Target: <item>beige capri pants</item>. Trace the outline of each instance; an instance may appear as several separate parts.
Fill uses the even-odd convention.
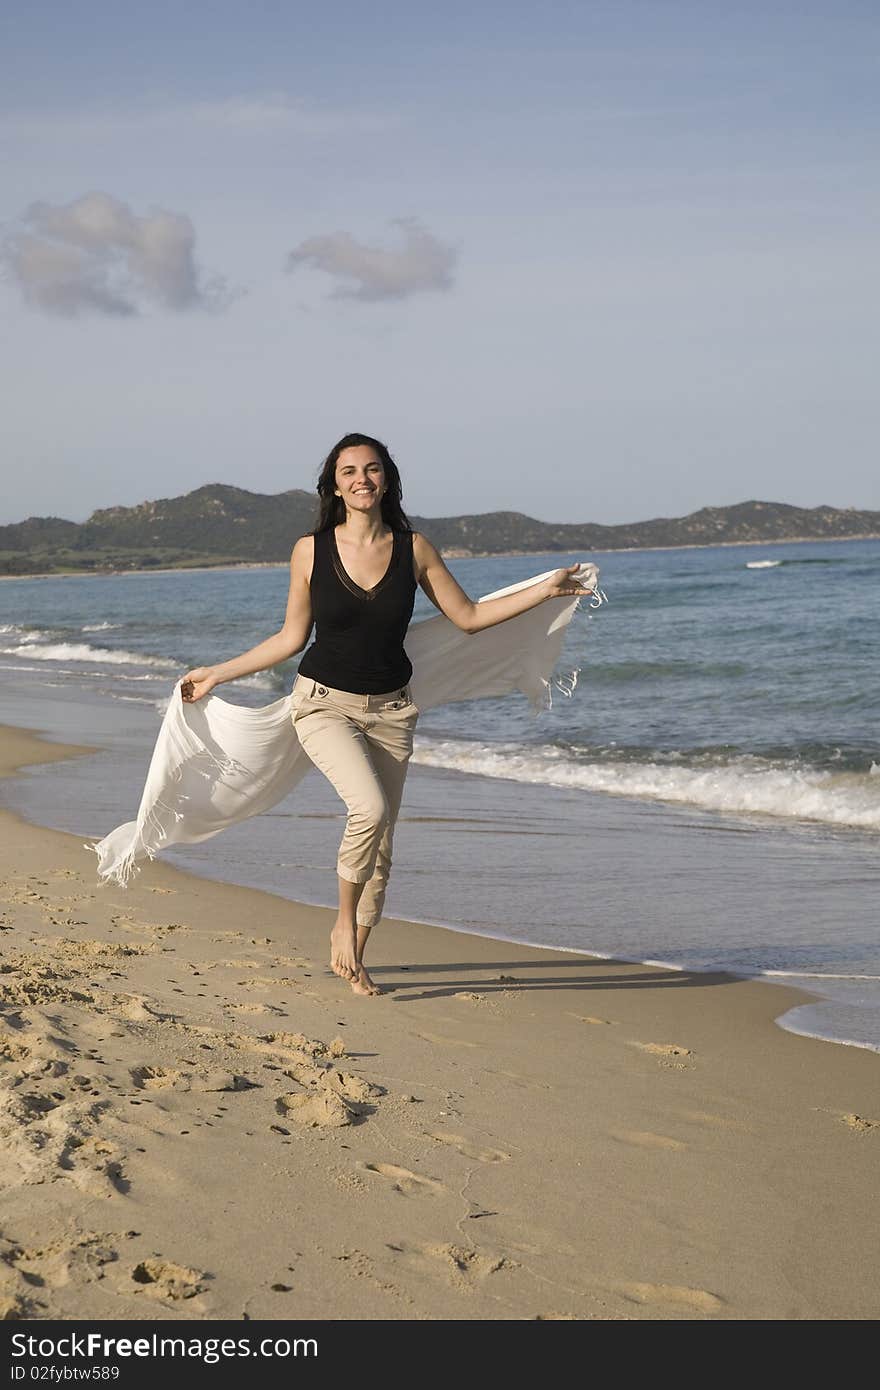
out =
[[[297,675],[291,694],[291,718],[300,743],[310,760],[324,773],[348,808],[346,828],[338,851],[337,874],[350,882],[366,884],[357,906],[357,924],[374,927],[382,915],[392,858],[393,836],[413,747],[413,735],[420,712],[412,700],[409,685],[379,695],[356,694],[329,687],[309,677]]]

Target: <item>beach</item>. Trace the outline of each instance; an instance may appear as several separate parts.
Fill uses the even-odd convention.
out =
[[[5,1318],[18,1319],[862,1319],[880,1313],[880,1256],[873,1231],[880,1135],[880,1056],[795,1034],[773,1021],[812,996],[790,987],[718,973],[665,969],[533,947],[389,917],[373,933],[368,964],[384,994],[357,998],[326,964],[332,912],[271,893],[197,877],[161,860],[149,863],[129,890],[101,885],[81,836],[39,826],[2,809],[2,1300]],[[0,729],[0,775],[92,753],[7,724]]]

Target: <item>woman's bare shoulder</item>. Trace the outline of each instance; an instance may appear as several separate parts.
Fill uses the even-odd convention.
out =
[[[438,555],[439,553],[431,541],[422,533],[417,531],[413,531],[413,552],[419,556],[423,563]]]
[[[432,547],[430,542],[424,534],[418,531],[413,530],[412,534],[413,540],[413,546],[414,550],[420,550],[423,552]]]
[[[297,572],[301,573],[308,583],[310,579],[314,561],[315,538],[313,533],[308,533],[297,539],[293,547],[290,564],[292,573]]]
[[[431,559],[434,548],[424,535],[418,531],[412,530],[412,544],[414,568],[417,583],[419,583],[424,572]]]
[[[437,548],[421,531],[413,531],[413,561],[417,582],[421,582],[421,577],[431,564],[436,564],[441,557]]]

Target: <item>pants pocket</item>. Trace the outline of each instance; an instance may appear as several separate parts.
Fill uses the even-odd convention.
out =
[[[382,708],[381,713],[383,716],[390,717],[402,716],[403,717],[417,717],[420,712],[418,708],[412,700],[402,699],[397,701],[391,702]]]
[[[420,712],[412,698],[408,686],[404,695],[403,691],[398,698],[389,700],[383,708],[383,712],[389,712],[393,713],[399,710],[404,710],[408,712]]]
[[[293,724],[316,703],[314,699],[302,692],[292,694],[291,703],[291,717]]]

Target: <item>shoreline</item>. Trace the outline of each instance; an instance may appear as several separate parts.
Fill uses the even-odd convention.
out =
[[[720,970],[710,965],[687,965],[671,960],[659,960],[631,955],[597,951],[575,946],[562,947],[552,941],[529,940],[497,930],[471,931],[435,917],[412,915],[398,919],[412,925],[540,952],[564,951],[570,955],[615,964],[694,975],[715,975],[721,973],[733,980],[747,981],[798,992],[801,997],[793,1003],[780,1007],[774,1018],[775,1025],[783,1031],[840,1047],[860,1049],[880,1055],[880,1045],[852,1038],[845,1038],[786,1024],[782,1021],[800,1006],[825,1003],[827,996],[801,984],[789,984],[782,978],[774,978],[757,970]],[[57,757],[36,758],[37,763],[103,752],[99,745],[72,744],[65,740],[53,741],[48,731],[0,722],[0,744],[4,737],[29,736],[47,749],[61,749]],[[187,868],[175,865],[182,872],[200,881],[221,887],[231,885],[246,891],[265,891],[275,895],[272,889],[262,890],[249,883],[215,877],[195,867]],[[313,898],[301,899],[278,894],[282,899],[303,910],[335,911],[335,904]],[[60,831],[10,809],[12,814],[39,829],[47,829],[53,833],[72,834],[81,841],[82,832]],[[624,793],[601,792],[594,794],[621,799],[637,808],[651,803]],[[5,767],[0,757],[0,779],[16,772],[15,767]],[[762,813],[753,813],[751,819],[764,820]],[[843,827],[859,837],[865,832]],[[462,770],[459,776],[481,775]],[[160,862],[169,864],[174,862],[160,855]],[[142,860],[142,869],[147,869],[150,860]],[[793,969],[789,974],[796,979],[800,978]],[[775,827],[773,817],[765,817]],[[668,803],[671,810],[677,803]]]
[[[375,1000],[356,997],[325,966],[332,911],[193,875],[157,858],[128,890],[98,884],[93,859],[76,835],[39,827],[4,808],[0,875],[4,884],[2,997],[8,1019],[0,1060],[4,1126],[2,1220],[11,1245],[0,1271],[0,1299],[9,1318],[270,1319],[868,1319],[880,1312],[880,1255],[869,1218],[876,1196],[879,1054],[825,1043],[777,1027],[777,1014],[815,997],[802,989],[724,974],[675,971],[386,918],[371,940],[370,967],[385,992]],[[0,727],[0,776],[94,750],[7,726]]]
[[[263,562],[243,561],[239,563],[210,566],[193,566],[147,567],[133,569],[92,571],[57,570],[20,575],[0,574],[0,581],[54,578],[99,578],[124,577],[129,575],[224,572],[248,569],[289,569],[289,561]],[[831,543],[838,543],[880,539],[880,532],[859,535],[776,538],[755,540],[698,542],[664,546],[599,547],[589,549],[590,554],[621,554],[666,552],[680,550]],[[575,550],[480,552],[459,553],[440,549],[443,559],[489,559],[572,554]]]

